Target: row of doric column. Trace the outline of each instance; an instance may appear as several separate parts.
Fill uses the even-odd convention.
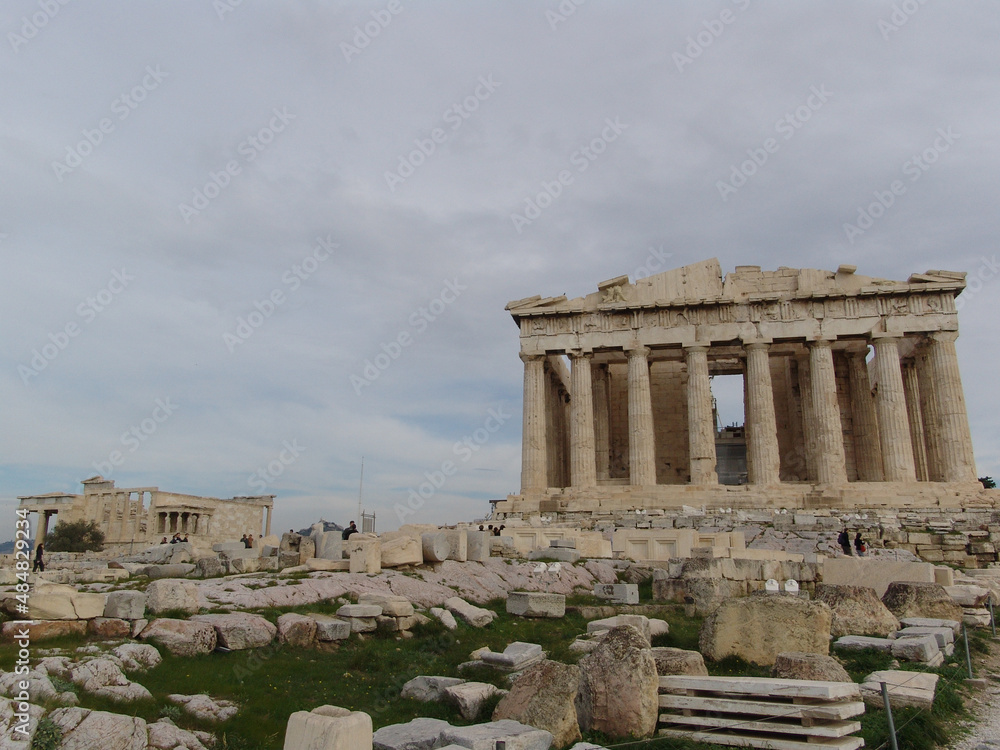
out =
[[[931,333],[912,361],[901,362],[898,337],[874,337],[876,389],[873,397],[866,360],[867,345],[846,350],[857,480],[895,482],[930,481],[963,482],[977,479],[954,341],[957,333]],[[847,466],[832,340],[811,341],[797,357],[806,474],[809,480],[826,486],[847,483]],[[609,375],[606,367],[592,367],[592,353],[576,349],[571,352],[568,458],[570,487],[593,487],[609,476]],[[781,464],[770,363],[770,344],[766,342],[744,343],[747,462],[751,484],[772,486],[780,481]],[[546,393],[551,390],[545,355],[524,355],[524,397],[522,457],[522,490],[548,488],[550,451],[564,449],[551,443],[552,416],[546,408]],[[717,485],[714,417],[708,367],[709,345],[685,346],[690,476],[691,485]],[[629,484],[642,486],[656,484],[656,452],[649,368],[649,347],[638,345],[626,349],[628,426]]]

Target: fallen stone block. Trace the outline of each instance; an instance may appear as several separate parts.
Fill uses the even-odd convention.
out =
[[[615,604],[624,604],[628,605],[639,604],[638,584],[602,584],[598,583],[594,585],[594,596],[598,598],[607,600]]]
[[[491,549],[492,536],[484,531],[467,531],[467,560],[470,562],[476,562],[485,563],[489,560]]]
[[[375,604],[348,604],[340,607],[337,611],[337,616],[343,618],[375,618],[383,613],[382,606]]]
[[[901,626],[906,627],[950,628],[956,638],[961,632],[961,622],[957,620],[934,618],[909,617],[900,619]]]
[[[328,642],[345,639],[349,638],[351,631],[351,625],[349,621],[336,618],[328,615],[308,613],[306,614],[316,623],[315,639],[320,642]]]
[[[350,570],[350,560],[318,558],[308,558],[305,563],[305,567],[310,571],[347,572]]]
[[[216,648],[217,642],[216,630],[211,624],[186,620],[159,618],[149,623],[139,635],[139,640],[148,640],[164,647],[175,656],[193,656],[212,652]]]
[[[814,599],[828,605],[832,612],[831,635],[835,637],[846,635],[859,635],[885,637],[900,627],[896,617],[878,597],[875,588],[850,585],[816,584]]]
[[[451,743],[468,750],[496,750],[499,741],[503,741],[506,750],[549,750],[553,741],[551,733],[511,720],[501,720],[499,721],[463,727],[448,727],[441,732],[442,743]]]
[[[540,645],[522,642],[514,642],[507,646],[503,652],[494,652],[487,650],[480,655],[481,661],[486,664],[507,671],[519,671],[534,663],[543,660],[545,655]]]
[[[419,676],[410,680],[403,685],[401,692],[401,698],[408,698],[424,702],[441,701],[445,689],[459,685],[467,681],[459,678],[436,676]]]
[[[627,624],[610,630],[595,650],[581,659],[579,665],[581,672],[580,690],[576,705],[581,731],[597,731],[608,737],[623,738],[633,736],[639,738],[651,736],[655,730],[658,714],[658,699],[659,679],[654,658],[648,644],[637,629]]]
[[[404,596],[392,594],[370,593],[364,593],[359,596],[358,601],[359,605],[375,605],[381,608],[380,614],[393,617],[411,617],[414,613],[414,609],[412,603]]]
[[[373,727],[371,717],[365,713],[328,705],[319,707],[308,712],[300,711],[291,714],[288,721],[283,748],[289,750],[373,750]]]
[[[307,616],[295,613],[285,613],[278,618],[277,623],[278,641],[294,647],[311,647],[316,635],[317,626],[316,621]]]
[[[378,540],[365,538],[355,539],[358,535],[354,534],[345,544],[345,552],[348,556],[350,561],[349,572],[353,574],[362,574],[375,575],[381,572],[381,559],[380,544]]]
[[[935,583],[925,583],[897,581],[890,583],[881,601],[899,618],[910,617],[922,617],[961,620],[961,607],[953,601],[943,586]]]
[[[146,609],[153,615],[178,610],[192,614],[197,613],[199,609],[196,585],[190,581],[173,579],[162,579],[151,582],[146,589]]]
[[[938,646],[943,649],[950,644],[954,643],[955,636],[954,632],[951,628],[910,626],[902,629],[896,632],[893,637],[896,639],[905,638],[919,637],[931,635],[937,639]]]
[[[616,616],[592,621],[587,623],[587,633],[592,636],[609,631],[617,627],[625,625],[629,625],[636,628],[649,645],[651,642],[651,633],[649,619],[642,615],[618,615]]]
[[[659,647],[651,649],[658,675],[709,675],[703,658],[700,652],[696,651],[670,647]]]
[[[440,747],[441,734],[452,727],[449,723],[439,719],[420,717],[405,723],[386,726],[381,728],[373,734],[373,750],[433,750]]]
[[[242,650],[260,648],[271,643],[277,633],[277,628],[265,618],[259,615],[242,612],[223,614],[198,615],[191,617],[191,621],[208,623],[214,627],[217,635],[218,645],[231,650]]]
[[[939,678],[938,674],[895,670],[885,670],[872,673],[865,677],[860,687],[864,702],[872,708],[882,708],[884,704],[880,683],[886,683],[890,704],[893,709],[909,706],[928,710],[932,708],[936,685]]]
[[[543,559],[569,563],[577,563],[581,558],[581,553],[574,549],[550,547],[529,552],[528,560],[539,560]]]
[[[137,591],[115,591],[107,594],[103,615],[104,617],[117,618],[128,620],[135,620],[144,617],[146,602],[146,593]]]
[[[470,722],[477,719],[485,702],[497,695],[506,694],[506,692],[489,683],[473,682],[465,682],[444,689],[443,694],[446,700],[457,706],[463,718]]]
[[[565,595],[539,592],[510,592],[506,601],[506,612],[520,617],[561,618],[565,616]]]
[[[493,714],[493,721],[509,719],[552,733],[555,747],[565,747],[570,743],[581,738],[575,704],[578,692],[581,673],[579,667],[546,660],[529,667],[515,680],[508,694],[501,699]]]
[[[478,607],[467,602],[459,597],[451,597],[444,602],[444,607],[458,617],[473,627],[484,627],[492,622],[496,615],[493,611]]]
[[[423,555],[421,545],[415,538],[407,536],[402,536],[382,541],[380,551],[382,568],[392,568],[406,565],[417,566],[423,564]]]
[[[422,554],[424,562],[442,562],[447,559],[451,548],[447,537],[443,532],[423,533],[421,537]]]
[[[841,664],[830,655],[796,652],[784,652],[778,654],[772,669],[771,676],[780,679],[793,679],[810,680],[826,682],[842,682],[853,683],[852,679]]]
[[[111,639],[126,638],[130,636],[131,630],[131,625],[129,621],[118,618],[97,617],[88,621],[87,629],[89,633],[99,638],[106,639]]]
[[[448,559],[460,562],[466,562],[467,558],[467,529],[448,529],[443,532],[448,542],[449,548],[448,555]]]
[[[446,629],[451,630],[455,630],[457,627],[457,621],[451,612],[446,609],[435,607],[431,607],[429,611],[431,615],[439,620]]]
[[[834,643],[834,648],[840,650],[860,650],[871,649],[888,653],[891,652],[893,640],[885,638],[879,638],[867,636],[843,636]]]

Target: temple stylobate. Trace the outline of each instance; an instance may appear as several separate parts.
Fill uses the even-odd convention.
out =
[[[511,302],[507,307],[519,328],[524,375],[524,399],[521,492],[497,504],[496,512],[507,515],[700,505],[728,507],[903,506],[959,505],[980,492],[955,346],[958,330],[955,298],[965,288],[965,273],[935,270],[894,281],[857,275],[853,266],[841,266],[837,271],[739,266],[724,278],[716,258],[633,282],[624,276],[601,282],[594,293],[575,299],[536,296]],[[716,424],[710,378],[742,374],[744,389],[745,479],[736,485],[719,483]]]

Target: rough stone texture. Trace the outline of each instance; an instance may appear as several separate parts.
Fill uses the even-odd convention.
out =
[[[422,547],[419,541],[412,537],[402,536],[394,539],[382,541],[380,551],[382,568],[390,568],[405,565],[421,565],[423,561]]]
[[[501,652],[493,652],[487,647],[474,652],[473,657],[477,652],[483,663],[507,671],[518,671],[544,659],[545,654],[540,645],[518,641],[510,644]]]
[[[316,624],[315,638],[319,642],[328,642],[346,639],[351,635],[351,624],[347,621],[327,615],[310,613],[306,615],[311,618]]]
[[[836,659],[828,655],[812,653],[794,652],[783,652],[776,656],[771,674],[773,678],[814,680],[832,682],[853,682],[851,677]]]
[[[431,615],[438,619],[447,630],[455,630],[457,627],[457,621],[450,611],[437,607],[430,608]]]
[[[128,638],[131,632],[131,626],[129,622],[125,620],[116,618],[98,617],[88,621],[88,632],[93,636],[104,639],[109,639]]]
[[[451,597],[444,602],[444,607],[473,627],[484,627],[492,622],[496,615],[493,611],[478,607],[467,602],[459,597]]]
[[[362,605],[375,605],[381,608],[381,614],[393,617],[411,617],[414,613],[414,609],[409,600],[402,596],[391,594],[366,593],[359,596],[358,603]]]
[[[403,685],[401,692],[401,697],[417,700],[423,702],[429,702],[441,700],[444,689],[467,682],[460,678],[437,676],[419,676],[410,680]]]
[[[546,660],[528,668],[515,680],[508,694],[501,699],[493,714],[493,721],[511,719],[550,732],[555,746],[561,748],[581,738],[575,704],[579,689],[581,671],[579,667]]]
[[[178,750],[182,748],[189,750],[205,750],[212,745],[205,737],[208,747],[198,735],[175,725],[167,719],[163,719],[155,723],[148,725],[148,750]]]
[[[308,712],[302,711],[295,712],[289,717],[283,746],[284,750],[373,750],[373,727],[371,717],[365,713],[328,705],[319,707]]]
[[[73,666],[70,671],[70,680],[87,692],[118,702],[130,702],[135,700],[152,699],[152,695],[145,687],[129,680],[115,662],[108,658],[97,658]]]
[[[899,629],[899,620],[882,602],[877,596],[875,589],[863,586],[824,584],[816,584],[814,599],[828,605],[832,611],[831,634],[834,638],[846,635],[859,635],[883,637]]]
[[[11,700],[4,698],[0,698],[0,746],[5,750],[29,750],[36,731],[38,721],[46,711],[43,707],[32,703],[28,703],[18,706]],[[24,706],[28,714],[27,727],[27,734],[15,733],[14,728],[22,723],[22,718],[15,716],[15,712],[20,713]],[[15,741],[14,737],[24,737],[24,741]]]
[[[495,750],[498,740],[504,740],[506,750],[548,750],[552,744],[552,736],[549,732],[531,727],[512,720],[503,720],[494,722],[463,727],[447,727],[442,732],[440,741],[444,744],[451,743],[470,750]]]
[[[108,593],[103,614],[104,617],[132,620],[141,619],[144,615],[147,597],[144,592],[136,591],[115,591]]]
[[[562,618],[565,614],[565,596],[560,594],[553,594],[537,592],[510,592],[506,602],[506,609],[507,613],[523,617]]]
[[[85,635],[88,624],[84,621],[75,621],[44,621],[26,625],[22,622],[14,621],[3,623],[1,632],[3,640],[10,640],[16,637],[25,629],[29,630],[31,643],[35,643],[44,640],[62,637],[68,635]]]
[[[180,578],[187,577],[195,571],[197,566],[190,563],[171,563],[173,564],[153,565],[147,566],[141,573],[154,580],[169,578]]]
[[[655,661],[647,642],[635,627],[626,625],[611,629],[594,651],[580,660],[581,678],[576,707],[581,729],[585,731],[599,731],[608,736],[617,738],[651,736],[655,729],[658,713],[658,678]]]
[[[472,721],[477,719],[484,703],[495,696],[506,692],[489,683],[475,682],[464,682],[460,684],[444,688],[443,693],[445,699],[457,706],[462,717],[468,721]]]
[[[962,608],[949,597],[944,587],[936,583],[900,582],[890,583],[882,600],[888,609],[898,618],[917,617],[962,621]]]
[[[829,652],[830,631],[832,616],[830,608],[825,604],[785,595],[762,594],[724,602],[704,620],[699,637],[699,649],[706,658],[715,661],[730,655],[738,656],[748,661],[764,665],[772,665],[778,653],[788,650],[824,654]]]
[[[450,545],[447,536],[442,532],[434,532],[421,535],[422,557],[425,562],[442,562],[447,559],[450,551]]]
[[[834,648],[838,650],[863,650],[870,649],[890,653],[893,641],[889,639],[866,636],[841,636],[834,644]]]
[[[649,646],[651,642],[651,635],[649,619],[642,615],[618,615],[613,617],[592,621],[587,624],[587,634],[592,635],[601,633],[623,625],[629,625],[637,629],[643,637]]]
[[[233,650],[243,650],[263,647],[271,643],[277,632],[277,628],[262,616],[253,613],[239,613],[200,615],[192,616],[191,621],[204,622],[213,626],[217,632],[218,645]]]
[[[148,737],[146,721],[141,718],[106,712],[73,707],[56,709],[49,713],[49,717],[63,733],[63,740],[59,746],[60,750],[93,750],[97,748],[104,750],[146,750]]]
[[[130,644],[119,645],[110,652],[121,661],[123,669],[129,671],[144,671],[158,665],[162,660],[159,652],[153,646],[146,644]]]
[[[316,622],[310,617],[294,613],[285,613],[277,619],[277,628],[279,641],[295,647],[310,647],[315,639],[317,628]]]
[[[337,616],[343,618],[373,618],[382,614],[382,609],[380,605],[372,604],[347,604],[340,607],[337,612]]]
[[[226,721],[239,712],[239,706],[231,701],[220,699],[215,699],[209,696],[201,694],[192,695],[170,694],[166,699],[183,707],[184,711],[202,721],[213,723],[220,723]]]
[[[173,579],[161,579],[150,583],[146,591],[147,596],[146,609],[153,615],[170,611],[177,610],[193,614],[199,611],[198,596],[198,589],[195,583],[189,581]]]
[[[669,647],[658,647],[651,649],[658,675],[709,675],[702,656],[700,652]]]
[[[447,722],[437,719],[420,717],[406,723],[386,726],[381,728],[373,734],[373,750],[433,750],[441,746],[439,742],[442,732],[452,727]]]
[[[216,556],[206,556],[196,559],[197,572],[197,576],[201,578],[207,578],[225,575],[225,568],[221,560]]]
[[[198,654],[211,653],[217,645],[217,635],[214,627],[209,624],[176,619],[158,618],[149,623],[138,636],[142,640],[149,640],[161,645],[176,656],[193,656]]]
[[[931,635],[893,639],[890,651],[895,658],[908,661],[923,662],[928,662],[936,657],[940,650],[936,637]]]

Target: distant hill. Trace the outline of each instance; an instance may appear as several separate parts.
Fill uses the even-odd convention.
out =
[[[11,540],[0,544],[0,554],[7,554],[15,552],[15,540]]]
[[[344,527],[332,522],[328,522],[322,519],[317,523],[323,523],[324,527],[324,531],[328,532],[333,531],[343,531]],[[296,532],[304,536],[310,535],[312,530],[311,526]]]

